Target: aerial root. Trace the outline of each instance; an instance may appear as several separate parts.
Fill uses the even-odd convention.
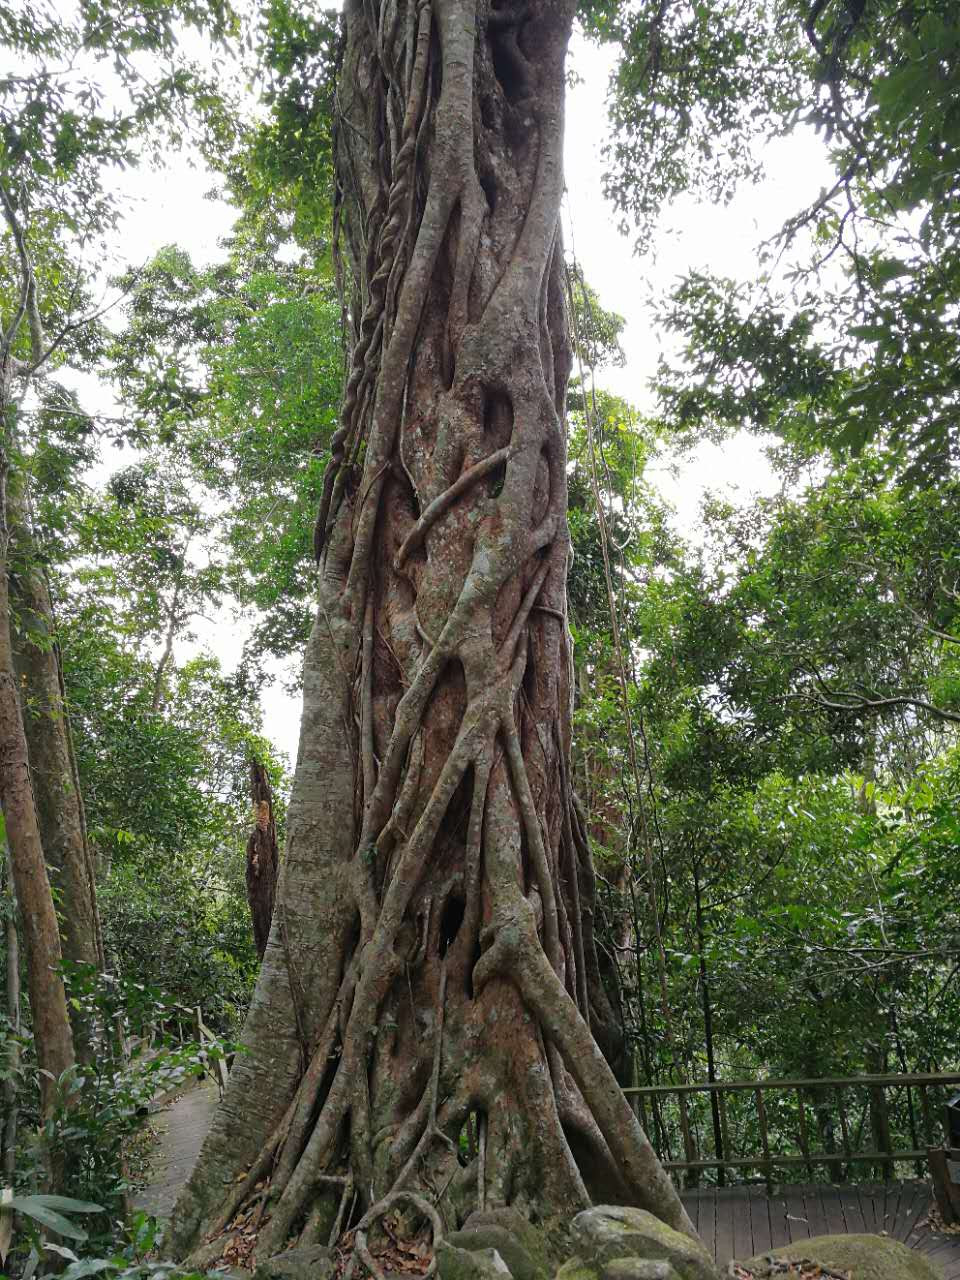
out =
[[[474,484],[510,458],[512,451],[511,446],[506,446],[492,453],[466,470],[443,492],[439,495],[425,508],[417,522],[406,536],[395,556],[394,567],[399,572],[411,552],[418,547],[431,527],[449,508],[454,502]]]
[[[398,1174],[388,1195],[400,1192],[403,1183],[415,1167],[423,1151],[433,1138],[437,1138],[450,1147],[456,1155],[457,1146],[437,1124],[438,1099],[447,977],[447,967],[445,961],[441,966],[441,971],[436,1018],[436,1028],[433,1061],[429,1086],[429,1107],[426,1125],[413,1151]]]
[[[433,1235],[433,1256],[427,1269],[423,1274],[426,1280],[436,1273],[437,1265],[436,1251],[443,1238],[443,1226],[439,1214],[422,1196],[410,1191],[399,1190],[391,1192],[370,1208],[357,1226],[355,1236],[355,1257],[351,1259],[343,1280],[352,1280],[355,1258],[359,1258],[375,1280],[386,1280],[369,1251],[367,1236],[368,1229],[377,1219],[382,1217],[396,1205],[405,1202],[410,1204],[430,1222]]]
[[[301,1151],[309,1122],[323,1079],[338,1029],[338,1008],[341,998],[339,993],[330,1011],[317,1048],[301,1080],[292,1104],[292,1109],[274,1179],[274,1193],[281,1192],[289,1179]]]
[[[530,1013],[536,1018],[546,1038],[555,1044],[603,1138],[626,1185],[639,1204],[668,1225],[697,1239],[696,1232],[673,1186],[649,1144],[587,1024],[552,967],[537,939],[532,907],[515,886],[507,886],[510,897],[500,926],[495,928],[493,941],[474,971],[475,987],[481,988],[494,976],[507,975],[516,985]]]

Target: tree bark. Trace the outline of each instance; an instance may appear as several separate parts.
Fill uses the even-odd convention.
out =
[[[18,305],[0,334],[0,800],[10,857],[13,886],[22,925],[34,1039],[40,1071],[41,1108],[45,1117],[52,1113],[60,1097],[60,1079],[75,1063],[74,1046],[61,970],[62,957],[56,912],[46,867],[31,782],[28,751],[14,666],[9,583],[11,536],[8,506],[9,442],[14,432],[18,405],[13,391],[17,384],[23,392],[45,357],[43,329],[38,306],[37,284],[20,215],[6,189],[0,183],[0,206],[15,246],[20,289]],[[16,343],[24,328],[29,336],[30,362],[21,361],[15,353]]]
[[[0,1166],[5,1186],[12,1187],[15,1171],[19,1108],[18,1082],[20,1065],[21,1003],[20,956],[16,901],[11,882],[4,923],[6,975],[6,1011],[9,1033],[8,1047],[3,1086],[3,1134]],[[9,883],[11,870],[9,851],[5,846],[4,855],[5,869]]]
[[[575,1212],[595,1199],[638,1202],[683,1231],[693,1229],[593,1037],[608,1021],[591,933],[593,876],[584,824],[570,786],[571,658],[565,592],[567,566],[565,396],[570,360],[560,237],[564,63],[573,7],[564,0],[542,0],[490,10],[485,0],[356,0],[348,5],[337,131],[340,224],[352,286],[353,358],[318,521],[319,609],[305,664],[301,741],[274,922],[240,1055],[197,1168],[173,1216],[179,1254],[222,1227],[260,1178],[271,1177],[271,1199],[257,1254],[267,1257],[305,1229],[324,1178],[346,1177],[368,1213],[399,1189],[419,1193],[453,1227],[477,1206],[513,1205],[536,1220]]]
[[[14,623],[14,663],[19,682],[33,791],[43,848],[54,887],[59,892],[62,948],[65,960],[101,970],[104,962],[94,866],[89,845],[71,738],[50,595],[31,527],[24,486],[11,483],[8,488],[8,514],[11,538],[10,589]]]
[[[254,809],[254,826],[248,839],[246,854],[246,885],[256,949],[259,959],[263,961],[273,916],[279,867],[279,856],[271,787],[264,766],[255,759],[250,763],[251,781],[251,793]]]
[[[45,861],[31,781],[26,740],[13,661],[8,583],[10,533],[7,520],[6,490],[8,469],[5,449],[0,446],[0,804],[5,819],[14,886],[22,925],[34,1038],[40,1072],[41,1103],[45,1116],[52,1112],[58,1100],[60,1077],[74,1065],[74,1048],[61,970],[62,958],[58,923]]]

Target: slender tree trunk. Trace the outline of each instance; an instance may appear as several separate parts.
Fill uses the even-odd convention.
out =
[[[698,961],[708,1075],[708,1080],[712,1083],[716,1082],[716,1071],[713,1028],[713,1015],[705,953],[705,927],[699,869],[696,859],[693,864]],[[710,1098],[715,1150],[718,1160],[724,1160],[724,1148],[718,1094],[711,1090]],[[725,1186],[725,1168],[721,1165],[717,1170],[718,1186]]]
[[[261,962],[265,952],[273,916],[279,867],[279,856],[271,787],[264,766],[255,759],[250,763],[251,793],[254,809],[254,826],[248,840],[246,852],[246,885],[256,949]]]
[[[61,939],[65,960],[103,969],[103,950],[95,883],[95,870],[87,838],[85,820],[68,721],[50,595],[31,527],[24,486],[11,480],[7,498],[11,540],[10,559],[10,589],[14,620],[14,663],[19,680],[34,797],[44,852],[54,887],[60,895]]]
[[[693,1229],[591,1033],[608,1021],[591,933],[593,877],[584,821],[570,787],[571,659],[565,595],[567,563],[565,393],[570,364],[560,232],[564,63],[573,5],[551,0],[490,10],[484,0],[356,0],[348,5],[337,146],[340,204],[355,327],[352,366],[318,522],[319,612],[305,662],[303,722],[286,852],[270,940],[230,1088],[173,1221],[180,1254],[223,1224],[267,1173],[272,1195],[257,1254],[268,1257],[306,1226],[326,1178],[347,1177],[365,1210],[402,1188],[426,1196],[450,1228],[477,1207],[510,1204],[538,1219],[575,1211],[595,1199],[638,1202],[681,1230]],[[467,1133],[480,1134],[476,1156],[461,1161]]]
[[[58,923],[46,866],[35,805],[11,641],[8,563],[10,541],[6,497],[8,466],[4,448],[0,453],[0,804],[5,818],[15,891],[23,927],[23,936],[34,1037],[41,1074],[41,1100],[45,1115],[50,1113],[58,1100],[58,1080],[74,1063],[74,1049],[61,970],[62,958]],[[4,395],[4,421],[7,417],[7,399]]]
[[[3,1084],[3,1135],[0,1168],[5,1186],[12,1187],[15,1170],[19,1109],[18,1079],[20,1063],[21,1005],[20,960],[16,899],[13,891],[9,850],[5,847],[4,858],[9,892],[4,924],[6,975],[6,1013],[10,1037]]]

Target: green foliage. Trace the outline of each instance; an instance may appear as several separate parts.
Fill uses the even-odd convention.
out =
[[[915,485],[944,477],[957,461],[958,429],[953,323],[960,292],[960,230],[955,193],[960,165],[960,30],[954,4],[943,0],[915,9],[889,3],[703,3],[618,5],[601,0],[583,12],[588,33],[621,49],[613,84],[608,193],[638,228],[640,247],[647,247],[663,205],[684,192],[715,202],[731,198],[741,183],[762,175],[764,145],[806,127],[822,135],[834,178],[761,252],[758,279],[740,285],[692,273],[676,288],[660,319],[685,339],[684,361],[664,367],[660,380],[667,420],[685,430],[723,431],[738,425],[779,432],[806,452],[829,448],[848,458],[876,440],[889,451],[888,463]],[[787,260],[786,285],[774,286],[770,275]]]
[[[243,1010],[256,970],[244,885],[244,846],[249,825],[248,771],[251,754],[268,764],[278,796],[278,822],[283,831],[283,775],[262,735],[255,691],[241,674],[225,676],[215,659],[200,657],[175,668],[169,682],[169,712],[151,710],[156,662],[132,650],[112,615],[89,602],[62,623],[61,640],[80,771],[92,843],[108,875],[100,890],[107,946],[131,979],[160,986],[187,1006],[202,1005],[212,1026],[233,1026]],[[157,950],[157,937],[169,939],[169,945]]]
[[[254,39],[258,71],[266,80],[263,97],[268,119],[248,136],[242,153],[228,174],[235,201],[243,208],[241,231],[256,226],[260,235],[274,227],[283,227],[299,245],[309,246],[315,254],[322,253],[329,242],[333,196],[332,121],[340,36],[339,16],[335,9],[320,10],[296,0],[267,0],[258,8]]]
[[[897,486],[876,451],[806,487],[739,509],[715,499],[705,505],[703,546],[685,546],[649,493],[643,467],[656,454],[657,438],[621,405],[601,394],[594,428],[596,471],[610,531],[608,548],[625,662],[633,733],[631,749],[610,618],[586,437],[573,433],[570,520],[576,550],[570,594],[578,680],[576,777],[587,812],[602,887],[600,925],[609,974],[617,983],[639,1082],[703,1079],[710,1068],[704,1018],[711,1014],[710,1058],[719,1078],[843,1076],[870,1072],[949,1069],[957,1059],[957,920],[942,872],[957,856],[958,760],[951,724],[957,705],[956,514],[960,507],[952,482],[931,488]],[[755,1109],[730,1103],[727,1123],[739,1154],[760,1149]],[[820,1148],[839,1149],[834,1108],[812,1114]],[[769,1100],[771,1133],[796,1133],[794,1104]],[[679,1115],[668,1113],[655,1136],[680,1159]],[[909,1111],[898,1102],[889,1115],[906,1148],[916,1144]],[[691,1102],[691,1122],[709,1149],[710,1108]],[[656,955],[662,943],[669,1017],[662,1008]],[[652,920],[646,855],[652,854],[658,921]]]
[[[181,250],[165,250],[136,281],[129,312],[130,325],[114,345],[114,366],[124,398],[134,407],[145,434],[158,441],[155,464],[169,486],[170,465],[206,494],[207,529],[225,551],[217,582],[240,604],[253,606],[262,614],[251,648],[251,660],[264,652],[281,656],[300,651],[309,624],[312,583],[312,538],[329,438],[335,427],[341,380],[338,309],[323,276],[305,268],[266,268],[254,253],[202,272],[195,269]]]
[[[34,1223],[16,1240],[15,1253],[53,1251],[75,1261],[77,1256],[68,1248],[41,1242],[37,1226],[54,1231],[76,1247],[89,1240],[89,1249],[106,1248],[124,1211],[127,1195],[134,1186],[128,1174],[127,1143],[141,1127],[150,1102],[181,1088],[229,1051],[229,1045],[182,1041],[179,1030],[192,1026],[193,1011],[169,1000],[157,987],[96,972],[90,967],[69,966],[65,974],[69,1002],[83,1017],[97,1051],[80,1062],[59,1081],[59,1103],[51,1115],[41,1118],[38,1077],[29,1036],[26,1040],[20,1087],[21,1145],[16,1164],[15,1197],[4,1202],[19,1215],[25,1215]],[[44,1183],[51,1164],[59,1168],[66,1196],[37,1195],[30,1190]],[[63,1214],[90,1214],[82,1227]],[[9,1048],[6,1035],[1,1035],[0,1054],[6,1062]]]

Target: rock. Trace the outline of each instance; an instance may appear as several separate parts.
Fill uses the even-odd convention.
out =
[[[852,1234],[816,1237],[772,1250],[772,1257],[779,1259],[807,1259],[832,1271],[851,1274],[852,1280],[942,1280],[942,1272],[929,1260],[895,1239],[871,1234]],[[770,1254],[751,1259],[743,1265],[761,1277],[768,1267]]]
[[[578,1257],[570,1259],[561,1266],[556,1274],[555,1280],[600,1280],[600,1272],[598,1267],[591,1266]]]
[[[538,1280],[542,1273],[517,1235],[503,1226],[495,1223],[473,1225],[449,1234],[446,1238],[450,1245],[473,1252],[491,1249],[500,1255],[515,1280]]]
[[[718,1272],[712,1259],[700,1241],[681,1233],[666,1225],[649,1212],[629,1206],[594,1206],[578,1214],[573,1220],[571,1234],[577,1254],[590,1266],[600,1271],[606,1263],[632,1258],[666,1261],[681,1280],[717,1280]]]
[[[547,1276],[552,1270],[547,1242],[543,1233],[515,1208],[509,1207],[502,1207],[485,1210],[476,1210],[469,1216],[464,1224],[464,1230],[472,1230],[490,1226],[502,1228],[519,1241],[532,1261],[538,1275]]]
[[[612,1260],[601,1267],[602,1280],[679,1280],[677,1273],[667,1260],[632,1257],[625,1257]]]
[[[268,1259],[256,1267],[253,1280],[331,1280],[336,1271],[336,1261],[333,1251],[325,1246],[314,1245],[289,1249]]]
[[[436,1252],[436,1256],[440,1280],[509,1280],[510,1270],[500,1253],[495,1248],[473,1249],[460,1248],[444,1239]]]
[[[649,1259],[637,1257],[626,1257],[614,1259],[608,1262],[592,1266],[577,1257],[570,1260],[561,1267],[557,1273],[556,1280],[679,1280],[678,1274],[669,1263],[661,1259]]]

